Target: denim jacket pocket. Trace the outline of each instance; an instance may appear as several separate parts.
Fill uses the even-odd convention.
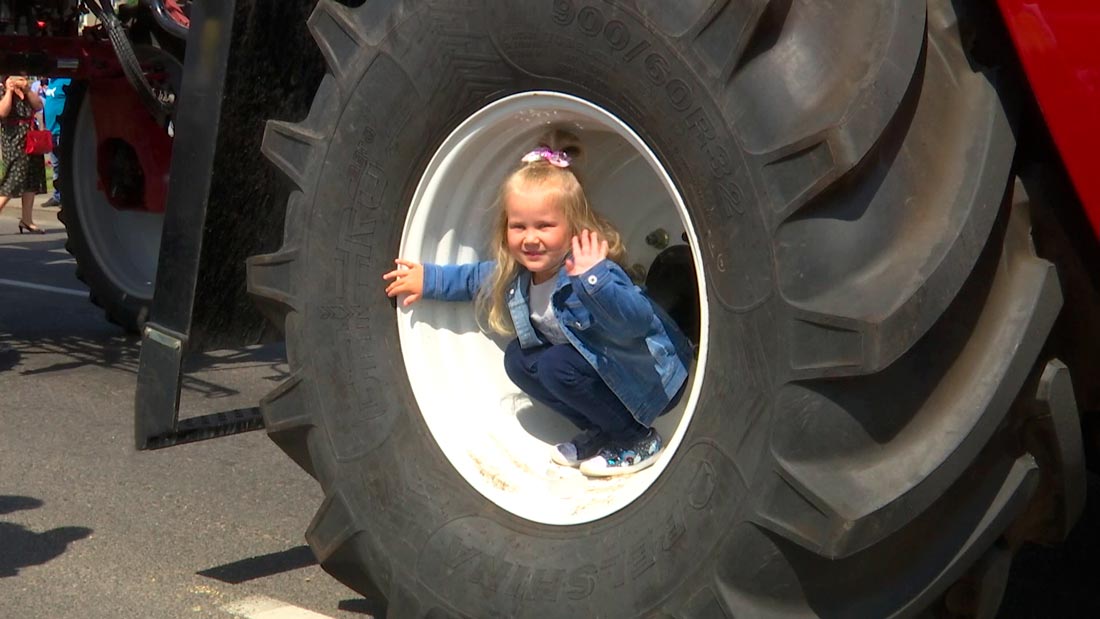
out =
[[[586,308],[580,300],[575,298],[570,298],[565,301],[563,310],[561,314],[561,319],[564,325],[572,329],[579,331],[587,330],[591,326],[592,318],[590,311]]]

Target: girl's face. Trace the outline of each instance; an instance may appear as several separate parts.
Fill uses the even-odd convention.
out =
[[[555,275],[571,248],[571,228],[555,198],[555,192],[537,188],[518,187],[511,190],[504,196],[504,207],[507,220],[507,246],[515,260],[533,273],[535,284],[543,283]]]

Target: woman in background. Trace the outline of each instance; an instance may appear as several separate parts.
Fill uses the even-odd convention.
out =
[[[14,75],[6,78],[0,89],[0,149],[4,164],[0,178],[0,212],[12,197],[22,197],[22,216],[19,222],[19,233],[25,232],[44,234],[44,230],[33,223],[33,202],[35,194],[46,192],[44,161],[43,155],[29,155],[24,151],[27,132],[32,128],[35,114],[44,107],[42,100],[31,88],[25,76]]]

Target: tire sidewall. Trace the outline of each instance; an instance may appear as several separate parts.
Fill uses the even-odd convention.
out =
[[[304,227],[306,266],[298,277],[306,298],[297,333],[310,347],[289,347],[314,387],[320,410],[314,453],[326,493],[341,492],[355,513],[369,516],[357,541],[375,566],[379,586],[393,599],[395,588],[427,604],[448,607],[471,616],[618,616],[641,613],[672,596],[689,601],[710,579],[697,577],[721,551],[721,539],[744,515],[746,497],[764,448],[769,410],[771,247],[745,156],[713,102],[712,87],[689,70],[677,45],[646,28],[641,17],[608,4],[562,1],[525,11],[511,3],[475,2],[467,15],[450,15],[445,36],[427,13],[410,13],[362,63],[362,77],[348,84]],[[483,498],[463,480],[436,445],[420,413],[403,365],[394,308],[381,277],[397,254],[410,200],[433,152],[459,123],[487,104],[513,93],[547,89],[580,97],[607,109],[634,129],[658,155],[681,192],[701,244],[710,313],[708,365],[692,424],[668,467],[648,491],[624,509],[600,521],[574,526],[544,526],[512,515]]]

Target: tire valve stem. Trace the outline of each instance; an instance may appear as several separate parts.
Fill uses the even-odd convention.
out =
[[[664,228],[658,228],[648,234],[645,238],[646,243],[655,249],[662,250],[668,247],[670,239],[669,234]]]

